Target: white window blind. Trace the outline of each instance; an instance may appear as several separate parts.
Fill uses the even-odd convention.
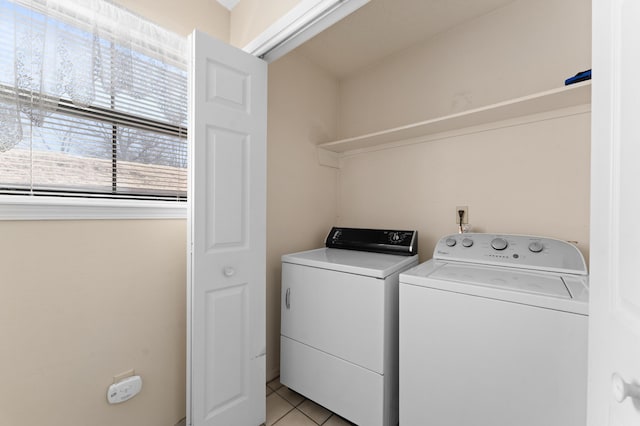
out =
[[[0,0],[0,190],[1,194],[150,199],[182,201],[186,199],[187,173],[187,99],[186,40],[104,0]]]

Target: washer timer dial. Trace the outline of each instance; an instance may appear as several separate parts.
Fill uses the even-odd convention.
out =
[[[494,239],[491,242],[491,247],[496,250],[500,251],[505,249],[508,247],[508,243],[506,239],[499,237]]]

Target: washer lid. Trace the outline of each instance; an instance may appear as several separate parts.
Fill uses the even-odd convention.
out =
[[[480,297],[488,298],[584,315],[588,315],[588,302],[589,298],[588,277],[569,274],[552,273],[529,270],[472,264],[461,262],[443,262],[432,259],[400,274],[400,283]]]
[[[538,273],[502,268],[490,268],[457,264],[445,264],[431,275],[431,279],[438,279],[495,288],[559,298],[570,299],[571,296],[561,277],[557,275],[542,275]]]
[[[417,264],[418,260],[418,255],[410,256],[405,256],[330,248],[322,248],[318,249],[283,255],[282,262],[308,266],[373,277],[378,278],[385,278],[394,273],[405,269],[410,266]]]

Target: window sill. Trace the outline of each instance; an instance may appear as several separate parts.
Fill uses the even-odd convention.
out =
[[[14,196],[0,196],[0,220],[106,220],[129,219],[187,219],[187,204],[167,201],[120,200],[106,199],[76,199],[70,198]]]

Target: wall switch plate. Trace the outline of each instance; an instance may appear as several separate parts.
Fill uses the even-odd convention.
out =
[[[139,393],[142,387],[142,380],[140,376],[132,376],[109,386],[107,393],[107,399],[110,404],[115,404],[127,401]]]
[[[458,225],[463,224],[467,224],[469,223],[468,214],[468,206],[458,206],[456,207],[455,216],[455,223]],[[459,212],[462,210],[464,212],[462,216],[462,223],[460,220],[460,216]]]

